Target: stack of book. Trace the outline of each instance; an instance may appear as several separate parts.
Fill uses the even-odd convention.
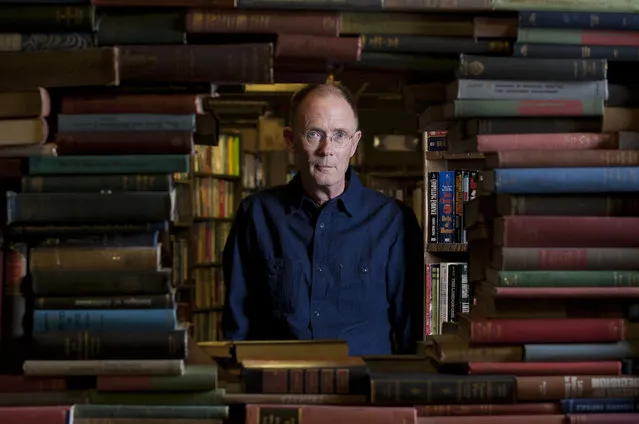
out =
[[[467,87],[466,93],[477,88],[493,91],[492,100],[461,100],[452,105],[447,118],[498,118],[521,114],[532,115],[528,124],[521,117],[508,123],[515,131],[457,139],[447,140],[450,153],[485,154],[485,170],[479,172],[478,197],[467,205],[464,221],[468,234],[470,254],[469,277],[473,302],[469,315],[461,315],[458,324],[445,326],[443,335],[433,337],[430,350],[441,369],[465,369],[470,375],[463,383],[468,389],[457,393],[468,402],[494,404],[488,408],[469,407],[470,414],[517,415],[519,422],[562,422],[557,414],[567,414],[571,423],[579,418],[569,415],[578,412],[636,413],[634,398],[639,392],[639,381],[633,370],[639,336],[636,320],[639,274],[636,269],[638,225],[636,202],[639,156],[636,132],[601,132],[621,123],[608,116],[601,118],[597,132],[552,132],[553,125],[567,128],[568,122],[544,123],[542,116],[571,117],[589,109],[591,115],[601,115],[606,94],[605,60],[554,59],[555,66],[540,68],[534,82],[532,72],[544,59],[506,58],[497,69],[492,58],[466,58],[465,70],[477,77],[510,79],[504,82],[479,81]],[[638,416],[590,414],[587,422],[633,422]],[[552,91],[542,79],[561,81],[561,69],[585,82],[555,82]],[[466,104],[484,103],[485,109],[466,109]],[[510,102],[515,111],[496,111]],[[499,70],[508,67],[512,73],[509,78]],[[499,406],[494,405],[518,402],[527,405]],[[471,416],[454,422],[473,422]],[[507,96],[510,100],[493,99]]]

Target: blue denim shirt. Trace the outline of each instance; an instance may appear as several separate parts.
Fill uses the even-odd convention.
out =
[[[413,211],[402,203],[373,190],[363,187],[354,171],[347,171],[348,185],[343,194],[319,207],[304,194],[298,175],[287,185],[267,189],[242,200],[225,247],[223,257],[224,276],[227,287],[222,329],[227,340],[283,340],[338,339],[348,341],[350,355],[376,355],[414,352],[415,341],[423,337],[422,313],[424,280],[423,275],[423,236]]]

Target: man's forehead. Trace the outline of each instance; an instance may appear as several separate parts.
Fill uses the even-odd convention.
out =
[[[299,110],[300,116],[306,124],[317,122],[318,123],[327,123],[328,120],[333,125],[339,125],[351,126],[356,120],[352,109],[347,101],[337,94],[333,93],[321,93],[325,95],[319,95],[315,93],[311,93],[303,102]]]

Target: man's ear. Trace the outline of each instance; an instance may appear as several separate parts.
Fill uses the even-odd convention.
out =
[[[288,148],[291,152],[295,152],[294,143],[294,135],[292,129],[289,127],[285,127],[283,130],[283,136],[286,142]]]
[[[356,152],[358,145],[362,135],[361,131],[357,131],[356,134],[355,132],[351,141],[350,152],[350,156],[348,157],[352,158]]]

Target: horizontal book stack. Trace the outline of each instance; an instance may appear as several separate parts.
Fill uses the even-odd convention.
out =
[[[514,55],[523,57],[552,58],[595,58],[621,62],[632,62],[638,60],[637,51],[639,44],[639,16],[631,13],[603,13],[579,11],[525,11],[519,13],[517,38],[514,48]]]

